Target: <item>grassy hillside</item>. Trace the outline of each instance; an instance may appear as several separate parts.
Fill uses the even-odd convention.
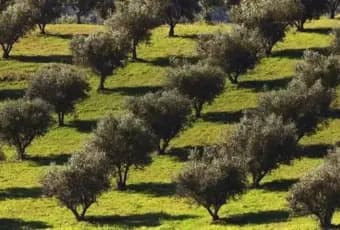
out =
[[[328,126],[323,126],[315,135],[302,139],[303,144],[308,146],[303,158],[296,160],[292,166],[284,166],[265,178],[263,186],[259,189],[249,191],[238,200],[234,201],[223,207],[220,214],[227,221],[220,225],[210,225],[210,218],[205,210],[175,196],[175,188],[171,181],[181,167],[187,155],[185,149],[190,146],[200,146],[216,142],[223,132],[230,130],[240,118],[242,110],[256,106],[258,97],[267,90],[284,87],[293,75],[295,63],[300,59],[303,52],[306,48],[321,49],[329,46],[332,39],[329,33],[333,27],[340,27],[340,21],[324,19],[308,23],[306,33],[290,32],[285,41],[275,47],[272,57],[263,59],[256,69],[241,77],[241,84],[237,87],[227,83],[225,92],[212,104],[204,108],[202,117],[173,141],[171,153],[166,156],[155,156],[153,164],[142,171],[135,171],[131,173],[127,192],[110,191],[102,196],[97,204],[89,209],[90,223],[77,223],[67,209],[59,207],[56,200],[41,197],[39,178],[51,163],[63,164],[72,153],[80,149],[91,134],[91,130],[96,124],[96,120],[110,113],[119,114],[125,111],[124,101],[127,96],[139,95],[159,89],[162,85],[170,57],[195,57],[195,44],[198,34],[230,29],[228,25],[207,25],[203,24],[181,25],[177,28],[178,38],[167,38],[167,26],[155,29],[150,44],[141,46],[138,51],[142,61],[131,63],[106,81],[107,90],[105,94],[98,94],[95,90],[99,79],[87,69],[89,81],[93,87],[91,95],[86,101],[78,105],[76,113],[67,117],[67,126],[63,128],[53,127],[46,136],[34,142],[28,150],[30,161],[21,163],[14,161],[14,149],[4,147],[9,160],[0,165],[0,229],[40,228],[83,229],[101,228],[108,229],[145,228],[170,229],[317,229],[317,222],[310,217],[290,218],[285,198],[289,187],[307,171],[320,164],[329,144],[340,141],[340,116],[338,112],[329,118]],[[0,60],[0,101],[22,97],[31,72],[47,62],[59,62],[72,63],[68,45],[73,34],[82,34],[101,29],[100,27],[85,25],[52,25],[47,27],[49,35],[42,36],[34,32],[15,46],[10,61]],[[336,213],[334,223],[340,224],[340,213]]]

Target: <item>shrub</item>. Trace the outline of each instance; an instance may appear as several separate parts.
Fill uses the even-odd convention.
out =
[[[89,85],[85,78],[84,73],[73,67],[69,65],[61,64],[49,64],[42,67],[34,74],[33,79],[30,84],[26,92],[26,97],[31,99],[36,98],[40,98],[46,101],[50,104],[54,106],[55,111],[58,115],[58,121],[60,126],[64,126],[64,115],[74,111],[75,104],[80,101],[86,98],[89,90]]]
[[[187,96],[191,100],[196,113],[196,117],[199,118],[201,114],[202,108],[205,103],[211,103],[219,94],[223,92],[225,84],[225,81],[223,72],[219,70],[219,68],[203,63],[199,63],[195,65],[184,64],[186,65],[175,68],[169,71],[168,78],[168,87],[177,89],[181,94]]]
[[[108,117],[100,121],[97,128],[94,133],[94,137],[92,138],[90,146],[95,149],[105,153],[116,178],[118,190],[125,190],[127,178],[131,167],[142,168],[151,162],[150,153],[155,149],[156,143],[154,136],[141,120],[137,119],[131,115],[127,115],[120,118]]]
[[[21,99],[21,100],[7,102],[0,110],[0,139],[11,146],[13,146],[16,148],[17,154],[19,160],[23,160],[25,157],[25,150],[32,142],[36,137],[43,136],[47,132],[52,120],[51,114],[51,110],[50,106],[41,100],[26,101]]]
[[[319,123],[324,120],[325,117],[330,110],[330,105],[334,98],[334,90],[329,90],[323,87],[319,79],[312,87],[308,88],[305,83],[295,78],[289,85],[287,89],[270,92],[260,97],[259,106],[255,109],[255,113],[259,113],[265,115],[276,114],[277,116],[281,116],[284,122],[294,122],[297,129],[298,139],[301,139],[304,135],[314,133]]]
[[[73,39],[71,43],[71,48],[73,55],[74,61],[79,64],[87,65],[87,66],[91,67],[94,72],[100,75],[100,82],[98,90],[104,90],[104,84],[107,77],[112,74],[114,70],[123,65],[127,58],[127,54],[129,49],[129,45],[127,36],[123,33],[116,32],[111,33],[107,32],[100,32],[87,36],[89,37],[82,36],[78,36]]]
[[[250,117],[246,116],[242,119],[235,132],[226,141],[226,146],[227,152],[232,152],[233,155],[242,156],[246,161],[247,167],[252,177],[252,187],[258,187],[262,179],[273,170],[278,168],[282,164],[288,164],[296,157],[297,143],[296,129],[294,123],[284,123],[280,117],[274,115],[270,115],[267,117],[262,117],[256,116]]]
[[[260,34],[263,38],[262,42],[262,46],[265,47],[266,53],[268,55],[270,54],[274,45],[285,37],[285,33],[288,27],[293,24],[297,16],[302,10],[302,6],[295,0],[244,0],[240,4],[233,7],[231,11],[231,17],[233,22],[240,24],[251,30],[258,30]]]
[[[340,64],[337,58],[333,55],[329,56],[324,56],[316,52],[310,51],[309,50],[304,52],[304,56],[303,61],[297,64],[296,71],[297,77],[302,81],[309,87],[315,84],[317,80],[321,80],[322,85],[327,89],[336,88],[339,83],[340,79]]]
[[[212,65],[216,65],[222,68],[229,77],[230,81],[233,83],[237,83],[240,75],[247,72],[248,70],[253,68],[259,59],[262,55],[262,50],[260,46],[259,46],[261,38],[259,36],[257,32],[248,30],[244,28],[240,27],[235,27],[232,32],[228,34],[224,34],[218,33],[214,35],[205,35],[200,37],[198,48],[198,52],[201,59],[206,59]]]
[[[176,90],[168,91],[153,93],[149,93],[144,96],[131,98],[128,101],[128,109],[135,115],[145,121],[155,135],[158,141],[158,154],[164,154],[171,140],[178,135],[178,133],[182,131],[189,122],[189,116],[192,112],[190,102],[191,101],[183,96]]]
[[[33,17],[34,12],[29,6],[26,1],[18,1],[13,4],[9,4],[9,6],[4,10],[0,12],[0,44],[2,48],[3,52],[3,58],[7,59],[11,56],[9,56],[14,44],[22,37],[26,34],[32,29],[34,28],[35,24]]]
[[[122,31],[127,32],[131,46],[134,61],[137,60],[137,47],[140,42],[144,41],[148,41],[151,35],[151,29],[158,25],[159,21],[159,17],[161,6],[159,1],[147,0],[126,0],[117,3],[115,12],[111,18],[106,21],[106,24],[114,31]]]
[[[71,158],[66,166],[62,168],[52,167],[44,176],[41,181],[43,187],[43,191],[45,195],[56,198],[62,206],[64,206],[70,210],[78,221],[81,221],[85,219],[86,212],[102,193],[110,188],[110,181],[107,167],[105,154],[98,152],[84,152],[82,153],[74,154]]]
[[[203,206],[209,213],[214,221],[219,220],[218,212],[223,205],[227,203],[230,199],[235,198],[239,194],[243,192],[246,186],[246,177],[245,172],[239,159],[235,158],[228,158],[226,157],[222,159],[216,158],[216,149],[207,148],[201,153],[197,152],[193,152],[191,159],[180,173],[176,179],[177,189],[178,194],[184,197],[186,197],[192,200],[199,205]]]
[[[324,164],[311,172],[307,173],[298,183],[293,186],[289,193],[288,199],[290,208],[292,209],[295,214],[305,215],[306,214],[311,214],[317,217],[320,223],[321,229],[332,229],[331,221],[334,213],[340,202],[340,178],[339,180],[340,167],[339,163],[340,149],[337,149]]]

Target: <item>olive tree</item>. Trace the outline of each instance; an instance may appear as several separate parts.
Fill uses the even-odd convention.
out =
[[[96,6],[98,0],[64,0],[67,4],[67,5],[71,6],[74,11],[76,12],[77,22],[79,24],[83,23],[82,22],[81,17],[86,15],[92,11]]]
[[[336,18],[335,17],[336,12],[340,4],[340,0],[327,0],[328,12],[329,10],[330,18],[332,19]]]
[[[62,206],[64,206],[72,212],[78,222],[85,220],[86,213],[90,206],[96,202],[99,196],[110,188],[110,179],[106,162],[106,157],[104,153],[92,151],[90,152],[85,151],[85,152],[74,154],[69,161],[67,165],[61,168],[55,166],[50,168],[48,172],[42,178],[41,183],[43,187],[43,191],[46,196],[54,197],[59,201]]]
[[[180,93],[188,97],[192,102],[194,110],[195,109],[196,116],[198,119],[201,115],[202,108],[205,103],[211,103],[218,95],[224,91],[225,83],[224,73],[217,67],[204,63],[199,63],[194,65],[187,64],[171,69],[168,74],[168,87],[177,89]]]
[[[315,84],[316,80],[320,80],[323,86],[328,89],[333,89],[337,87],[340,81],[340,64],[338,58],[332,55],[328,56],[325,56],[317,52],[312,51],[308,50],[304,52],[303,60],[298,63],[296,67],[296,73],[297,77],[302,81],[309,87]]]
[[[156,142],[154,136],[142,120],[138,119],[132,115],[126,115],[119,118],[115,118],[111,116],[103,119],[98,123],[98,127],[94,132],[94,136],[90,142],[90,147],[106,154],[110,166],[116,178],[117,186],[118,190],[126,190],[126,183],[129,172],[133,166],[137,168],[142,168],[151,162],[150,153],[156,148]]]
[[[26,97],[30,99],[39,98],[43,99],[50,104],[54,106],[54,110],[58,115],[58,122],[60,126],[64,126],[64,118],[65,114],[73,112],[75,108],[75,104],[80,101],[86,98],[88,94],[89,89],[89,85],[86,80],[83,72],[69,65],[61,64],[49,64],[44,66],[43,66],[33,75],[33,79],[30,83],[26,92]]]
[[[33,14],[34,16],[34,11],[29,5],[26,1],[18,1],[10,5],[4,10],[0,12],[0,45],[2,49],[3,53],[3,58],[7,59],[10,57],[10,53],[15,43],[32,29],[34,28],[35,24]]]
[[[302,6],[295,0],[243,0],[240,4],[233,7],[231,11],[231,18],[234,23],[240,24],[251,30],[257,30],[263,38],[262,41],[262,45],[265,49],[267,55],[271,54],[272,49],[275,44],[280,41],[285,37],[285,33],[287,29],[290,25],[294,23],[297,16],[302,10]]]
[[[195,14],[199,12],[200,10],[199,2],[196,0],[165,0],[162,4],[162,18],[163,16],[165,22],[169,25],[169,37],[174,37],[175,35],[175,29],[176,25],[180,22],[180,20],[184,18],[188,20],[193,20],[195,16]]]
[[[299,0],[301,5],[302,5],[301,10],[295,16],[295,24],[297,28],[300,32],[304,30],[304,25],[308,20],[312,20],[313,19],[318,18],[324,13],[327,11],[328,4],[328,0]]]
[[[247,180],[245,171],[242,162],[237,158],[233,158],[225,157],[221,159],[216,157],[216,151],[212,148],[205,148],[202,153],[194,151],[190,161],[185,166],[177,177],[175,181],[177,185],[177,191],[179,195],[189,198],[199,205],[204,207],[208,211],[211,216],[213,221],[218,221],[219,217],[218,213],[221,207],[233,198],[235,198],[245,190]]]
[[[96,3],[95,9],[99,12],[101,17],[104,19],[108,18],[106,17],[112,16],[115,10],[115,4],[116,0],[97,0]]]
[[[7,8],[5,7],[7,7],[9,3],[11,3],[12,0],[0,0],[0,12],[5,9]]]
[[[52,22],[56,19],[61,16],[62,10],[62,4],[61,0],[29,0],[29,2],[31,6],[35,13],[33,17],[40,30],[41,35],[46,33],[45,29],[47,24]]]
[[[332,229],[332,225],[331,223],[334,212],[340,206],[340,180],[339,176],[340,170],[339,158],[340,154],[340,149],[336,149],[325,163],[314,170],[308,173],[296,184],[292,188],[289,193],[288,199],[289,205],[295,214],[300,215],[313,214],[319,221],[321,229]]]
[[[204,17],[204,18],[207,22],[211,21],[211,12],[214,8],[218,7],[222,7],[224,8],[228,6],[230,6],[228,1],[224,0],[199,0],[201,6],[203,11]]]
[[[252,187],[258,187],[261,181],[267,174],[276,169],[282,164],[288,164],[295,158],[297,151],[297,138],[295,125],[292,123],[285,123],[280,116],[272,115],[262,117],[256,116],[246,116],[241,121],[236,130],[226,141],[226,147],[233,150],[233,154],[236,155],[243,156],[246,161],[247,168],[252,177]]]
[[[336,55],[339,55],[340,53],[340,29],[334,29],[333,33],[334,37],[334,39],[332,43],[331,50],[332,53]]]
[[[262,39],[261,39],[256,31],[250,31],[241,27],[235,27],[232,32],[227,34],[217,33],[213,35],[204,35],[200,37],[198,48],[199,55],[202,59],[206,59],[212,65],[220,66],[228,76],[232,83],[238,83],[238,79],[241,74],[246,73],[250,69],[254,68],[259,59],[263,55],[262,49],[259,45]]]
[[[127,54],[129,50],[129,46],[128,39],[126,34],[116,31],[114,32],[98,32],[90,35],[86,37],[84,36],[78,36],[73,39],[71,43],[71,48],[73,56],[75,63],[91,67],[94,72],[100,76],[100,82],[98,87],[98,91],[105,90],[105,81],[108,76],[113,74],[114,70],[119,67],[123,66],[127,58]]]
[[[285,122],[293,122],[296,124],[298,139],[300,139],[307,134],[310,134],[316,131],[320,122],[324,120],[325,117],[330,110],[330,106],[334,98],[334,90],[330,90],[323,87],[321,82],[319,79],[313,86],[309,87],[299,79],[294,79],[286,89],[271,92],[267,93],[260,97],[259,106],[255,109],[255,113],[258,113],[266,115],[275,114],[282,117]]]
[[[146,0],[125,0],[123,1],[117,2],[115,12],[111,18],[106,21],[106,23],[112,31],[121,31],[128,34],[129,40],[131,44],[132,55],[134,60],[137,60],[137,47],[140,42],[149,40],[151,34],[150,30],[159,24],[159,16],[161,8],[160,1]]]
[[[185,128],[189,121],[189,117],[192,112],[190,100],[183,96],[176,90],[171,91],[166,91],[153,93],[149,93],[141,97],[133,97],[128,99],[128,109],[135,115],[144,121],[151,129],[157,138],[158,146],[158,154],[164,154],[171,140],[175,137]]]
[[[26,156],[26,149],[32,142],[36,138],[42,136],[47,132],[52,120],[51,111],[51,107],[45,102],[41,100],[37,99],[32,101],[28,101],[21,99],[19,100],[6,102],[0,111],[0,139],[11,146],[14,146],[16,149],[18,160],[24,160]]]

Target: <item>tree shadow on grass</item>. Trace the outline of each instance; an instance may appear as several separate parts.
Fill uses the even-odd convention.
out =
[[[266,182],[262,184],[260,188],[265,190],[272,191],[277,191],[281,192],[288,191],[291,187],[291,186],[297,182],[298,182],[298,179],[282,179],[278,180],[275,180],[270,182]]]
[[[37,166],[48,166],[52,164],[59,165],[61,165],[66,164],[71,155],[69,154],[58,154],[58,155],[40,156],[34,156],[28,157],[28,160],[32,162]]]
[[[176,191],[176,185],[173,183],[162,183],[148,182],[146,183],[132,184],[127,186],[128,191],[131,192],[136,193],[140,193],[153,196],[155,197],[170,196],[174,195]]]
[[[176,158],[179,162],[183,162],[187,161],[189,157],[192,150],[196,149],[200,151],[204,149],[203,148],[206,146],[187,146],[185,147],[177,148],[173,148],[169,149],[166,153],[166,155]]]
[[[64,34],[52,33],[48,33],[46,34],[41,36],[45,36],[58,38],[67,40],[71,40],[74,36],[73,34]],[[85,35],[87,34],[83,34],[81,35]]]
[[[57,63],[72,64],[72,56],[70,55],[52,55],[44,56],[38,55],[34,56],[15,55],[11,56],[11,59],[16,60],[21,62],[36,63]]]
[[[9,100],[14,100],[22,98],[25,94],[25,89],[1,89],[0,92],[0,100],[6,100],[11,99]]]
[[[290,215],[288,211],[278,210],[272,210],[268,211],[265,211],[253,212],[242,214],[236,215],[223,219],[222,225],[223,224],[229,224],[243,226],[241,225],[254,224],[265,224],[283,222],[287,221]]]
[[[311,48],[293,49],[287,49],[275,51],[274,50],[271,56],[272,57],[286,58],[293,59],[300,59],[303,57],[303,53],[307,50],[312,50],[320,53],[325,55],[329,54],[329,47],[309,47]]]
[[[18,199],[33,198],[37,198],[41,197],[42,193],[42,192],[41,188],[37,187],[28,188],[20,187],[11,187],[13,188],[0,189],[0,200],[13,199]]]
[[[332,119],[340,119],[340,109],[334,109],[330,111],[327,117],[327,118]]]
[[[283,78],[271,80],[251,80],[243,81],[239,83],[238,87],[242,88],[251,89],[255,92],[263,92],[280,89],[285,88],[288,84],[291,81],[292,77],[285,77],[287,78]]]
[[[95,225],[104,226],[119,226],[125,228],[149,227],[156,227],[161,225],[163,221],[179,221],[189,219],[196,218],[196,216],[190,215],[172,215],[162,212],[156,212],[158,213],[135,214],[134,215],[122,216],[117,215],[113,216],[96,216],[88,217],[87,220],[91,223]]]
[[[0,218],[0,229],[16,230],[27,229],[44,229],[51,228],[51,226],[46,223],[39,221],[26,221],[18,219],[12,219],[4,218]]]
[[[202,114],[202,119],[207,122],[222,123],[222,124],[233,123],[238,123],[243,115],[243,112],[241,111],[237,111],[233,112],[210,112]]]
[[[332,147],[332,145],[324,144],[317,144],[313,145],[307,145],[302,147],[301,150],[301,156],[311,158],[322,158],[328,154],[328,152]]]
[[[194,56],[190,57],[188,57],[180,55],[172,55],[174,56],[160,57],[154,58],[150,60],[140,59],[137,60],[137,62],[143,63],[150,64],[154,66],[164,67],[168,67],[171,66],[171,61],[172,59],[182,61],[180,60],[184,60],[189,63],[193,64],[198,62],[199,60],[199,58]]]
[[[316,33],[323,34],[327,35],[333,31],[333,28],[329,27],[324,27],[326,28],[306,28],[301,32],[310,33]]]
[[[93,131],[96,127],[97,123],[97,120],[73,120],[75,121],[71,121],[67,126],[71,128],[75,128],[77,131],[85,133],[89,133]]]
[[[162,89],[162,87],[158,86],[141,86],[137,87],[118,87],[110,89],[106,89],[102,92],[105,94],[114,93],[118,93],[124,96],[142,96],[148,93],[153,93],[158,91]]]

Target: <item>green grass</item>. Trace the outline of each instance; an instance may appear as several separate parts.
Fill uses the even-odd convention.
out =
[[[223,133],[230,131],[239,120],[242,110],[256,106],[258,97],[267,89],[274,89],[284,87],[293,75],[295,63],[301,58],[303,51],[308,48],[321,49],[329,46],[332,38],[328,33],[332,27],[340,27],[340,21],[336,20],[321,19],[307,25],[307,31],[303,33],[291,31],[283,42],[276,46],[272,56],[264,59],[254,70],[241,77],[241,85],[237,87],[227,83],[225,92],[216,99],[211,105],[205,106],[202,118],[189,127],[171,143],[172,151],[168,156],[155,156],[153,163],[144,170],[132,171],[127,192],[110,191],[104,194],[88,212],[89,222],[77,223],[67,209],[59,207],[56,200],[42,197],[39,179],[52,162],[59,164],[65,163],[70,154],[80,149],[91,135],[91,129],[96,125],[96,120],[110,113],[117,115],[125,112],[124,102],[127,96],[141,95],[147,92],[155,90],[162,86],[170,57],[195,57],[195,42],[198,34],[230,29],[229,25],[214,25],[198,24],[177,26],[177,38],[167,38],[167,27],[161,27],[154,30],[150,44],[139,47],[139,55],[143,60],[129,64],[107,80],[106,86],[111,90],[104,94],[98,94],[95,90],[99,79],[88,70],[86,70],[93,89],[89,98],[77,106],[76,113],[67,117],[67,126],[63,128],[53,127],[46,136],[35,141],[28,150],[31,160],[22,163],[14,161],[14,150],[5,146],[8,161],[0,165],[0,229],[41,228],[77,229],[90,229],[100,227],[104,229],[148,228],[161,229],[317,229],[317,222],[311,217],[290,217],[286,201],[287,191],[292,184],[306,172],[321,163],[328,145],[340,141],[340,117],[335,116],[330,118],[327,126],[322,126],[316,134],[303,139],[302,143],[309,146],[304,157],[295,161],[292,166],[283,166],[264,179],[263,186],[259,189],[249,191],[238,200],[231,202],[223,207],[220,214],[226,220],[224,225],[210,225],[210,218],[204,209],[191,204],[175,195],[175,189],[172,179],[183,165],[186,155],[184,149],[190,146],[200,146],[217,142]],[[23,93],[31,73],[46,62],[72,62],[68,45],[73,34],[83,34],[102,29],[101,27],[86,25],[51,25],[47,27],[48,36],[42,36],[34,32],[16,44],[10,60],[0,60],[0,100],[20,97]],[[333,222],[340,225],[340,212],[335,215]]]

